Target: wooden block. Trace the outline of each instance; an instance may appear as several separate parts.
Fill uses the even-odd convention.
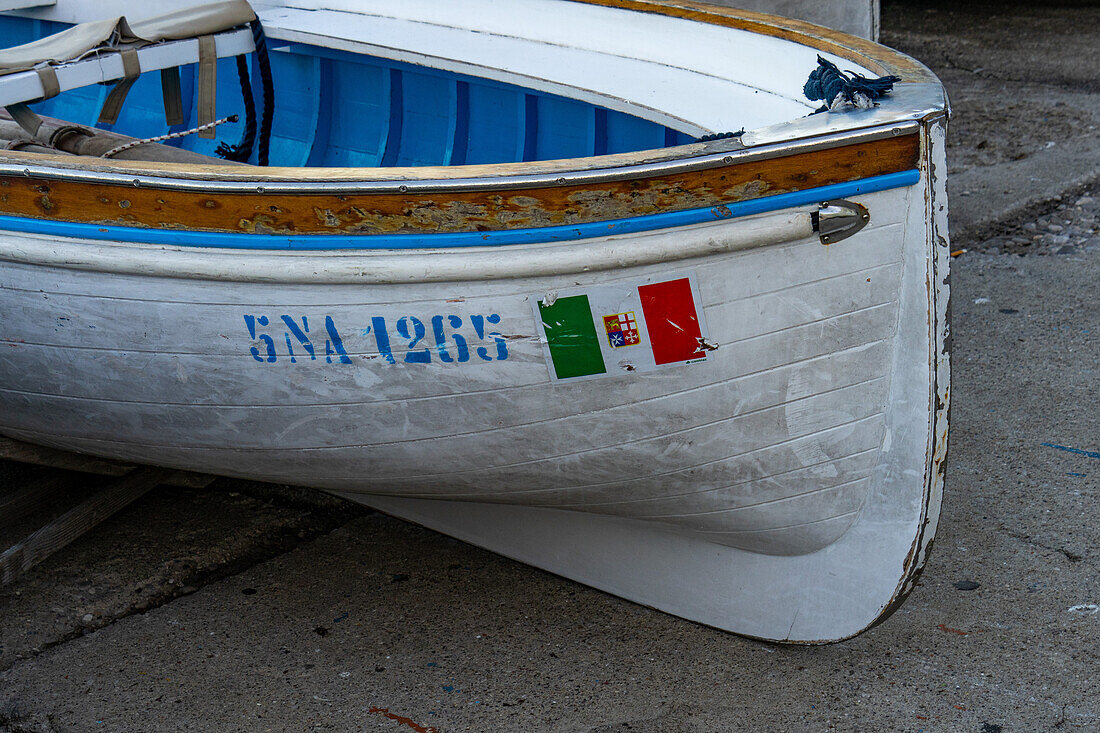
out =
[[[24,540],[0,554],[0,587],[7,585],[44,560],[140,497],[170,476],[170,470],[151,468],[139,468],[111,484],[95,495],[33,533]]]

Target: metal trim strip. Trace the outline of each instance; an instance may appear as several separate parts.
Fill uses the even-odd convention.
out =
[[[0,175],[179,191],[216,193],[325,194],[444,193],[506,190],[520,188],[559,187],[653,177],[714,168],[863,143],[886,138],[919,133],[921,124],[915,120],[868,128],[839,132],[825,136],[752,148],[730,147],[735,141],[721,141],[705,144],[710,148],[718,147],[720,152],[627,166],[526,175],[444,179],[360,181],[243,179],[238,169],[232,169],[233,180],[217,179],[177,178],[31,165],[0,164]]]

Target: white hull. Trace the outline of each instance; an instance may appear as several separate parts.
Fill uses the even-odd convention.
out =
[[[310,486],[330,491],[670,613],[757,638],[812,643],[846,638],[877,622],[903,599],[924,561],[938,515],[947,427],[947,247],[942,89],[917,64],[865,43],[862,57],[838,39],[721,15],[698,23],[679,5],[652,3],[644,14],[617,7],[619,0],[573,7],[578,18],[631,24],[629,34],[581,33],[512,12],[470,19],[447,3],[429,3],[418,21],[401,4],[381,3],[393,17],[371,14],[341,2],[335,10],[268,7],[262,21],[277,38],[463,73],[487,67],[486,77],[634,111],[651,122],[679,121],[661,137],[734,128],[736,119],[758,128],[717,141],[566,160],[410,168],[223,168],[10,153],[0,163],[0,433],[20,440],[130,462]],[[876,65],[892,60],[911,79],[875,109],[809,116],[801,86],[820,47]],[[869,223],[849,238],[824,246],[818,204],[837,193],[870,211]],[[701,44],[649,51],[646,29],[677,31]],[[774,73],[722,60],[711,49],[776,58]],[[372,47],[365,41],[392,25],[408,49]],[[490,33],[516,33],[510,60],[495,57],[511,46],[486,43]],[[623,66],[613,75],[592,74],[602,60]],[[680,54],[698,68],[670,64],[663,55]],[[549,18],[555,7],[525,0]],[[581,331],[569,319],[582,302]],[[719,91],[739,89],[737,105]]]
[[[810,236],[789,243],[616,271],[500,280],[369,286],[223,282],[2,263],[0,275],[6,326],[6,347],[0,354],[0,429],[11,437],[111,458],[325,488],[662,609],[762,638],[814,640],[854,634],[875,619],[898,591],[930,493],[932,369],[927,220],[922,186],[862,197],[873,223],[852,239],[826,247]],[[697,279],[710,340],[720,345],[702,363],[572,382],[553,381],[529,301],[543,294],[623,281],[638,282],[686,274]],[[500,315],[507,360],[454,362],[388,363],[362,334],[373,318],[450,313]],[[313,360],[274,327],[276,362],[259,361],[249,353],[254,346],[266,360],[266,342],[251,337],[243,316],[282,315],[336,323],[352,365],[325,358],[318,339]],[[653,233],[669,247],[695,240],[713,241],[754,223],[750,219]],[[710,577],[718,586],[687,601],[668,578]],[[728,601],[745,585],[765,584],[776,605]],[[549,550],[538,534],[566,532],[577,541]],[[817,622],[826,607],[848,621],[839,633],[834,619]],[[651,561],[641,547],[668,549],[664,564]],[[63,248],[25,236],[25,247]],[[876,588],[866,574],[892,579]],[[853,593],[851,609],[833,597]],[[619,242],[626,252],[646,237]],[[800,626],[779,608],[803,616]],[[776,587],[783,577],[800,587]]]

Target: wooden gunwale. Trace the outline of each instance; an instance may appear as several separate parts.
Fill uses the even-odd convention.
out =
[[[805,21],[736,8],[729,8],[687,0],[568,0],[572,2],[657,14],[721,26],[779,38],[815,48],[849,60],[881,75],[892,74],[900,77],[902,83],[940,83],[933,73],[921,63],[901,53],[877,43]]]
[[[650,177],[553,187],[438,193],[373,193],[355,194],[195,192],[10,175],[0,176],[0,215],[58,221],[158,229],[271,234],[351,234],[469,232],[533,228],[594,222],[716,206],[910,170],[919,166],[920,134],[909,134],[823,150],[811,150],[781,157]]]

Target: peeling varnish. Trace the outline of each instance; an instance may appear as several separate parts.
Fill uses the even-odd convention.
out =
[[[731,203],[909,169],[915,166],[920,147],[915,134],[835,148],[797,153],[784,157],[655,177],[584,185],[486,192],[367,194],[356,195],[233,193],[211,198],[210,194],[150,188],[126,189],[125,198],[113,196],[122,187],[80,181],[2,178],[11,195],[1,201],[0,214],[120,225],[119,209],[128,207],[125,226],[277,234],[382,234],[493,231],[588,223],[677,211],[712,208],[716,217],[729,217]],[[46,195],[35,189],[49,185],[48,203],[34,198]]]
[[[945,233],[947,225],[944,203],[938,198],[946,195],[946,187],[932,155],[932,128],[946,125],[946,114],[925,121],[921,138],[923,167],[929,179],[925,186],[924,201],[926,214],[929,218],[928,242],[929,262],[926,284],[930,296],[928,318],[932,336],[929,355],[932,380],[930,399],[930,434],[928,451],[930,462],[926,470],[924,504],[918,532],[904,561],[904,577],[894,594],[872,626],[879,624],[896,611],[914,588],[931,552],[944,487],[950,418],[949,353],[950,326],[949,291],[950,245]],[[946,146],[945,138],[939,142]]]

